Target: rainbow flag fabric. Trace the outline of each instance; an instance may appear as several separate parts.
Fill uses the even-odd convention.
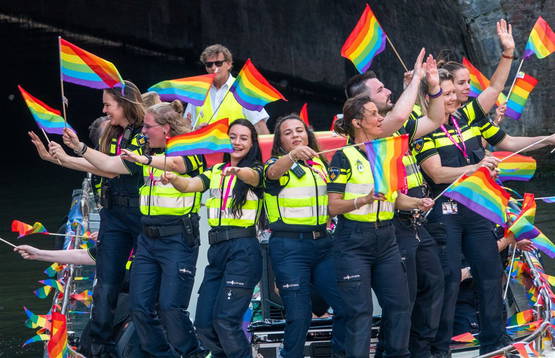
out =
[[[466,332],[452,337],[451,340],[456,342],[465,343],[477,343],[478,341],[472,333],[468,332]]]
[[[123,80],[114,64],[99,57],[59,37],[60,59],[60,64],[61,74],[63,81],[72,83],[83,86],[99,89],[118,87],[124,87],[125,85]]]
[[[507,319],[506,327],[507,326],[519,326],[528,323],[532,322],[534,319],[534,311],[531,309],[515,313],[514,315]]]
[[[162,101],[172,101],[176,99],[197,106],[202,106],[206,99],[209,90],[214,80],[215,74],[207,74],[198,76],[162,81],[150,87],[147,91],[153,91],[159,94]]]
[[[528,98],[530,94],[537,84],[538,80],[531,76],[523,72],[519,72],[513,89],[508,100],[505,115],[511,118],[516,120],[520,119]]]
[[[23,308],[24,308],[25,313],[28,318],[25,322],[25,326],[29,328],[44,328],[50,330],[50,315],[37,315],[32,312],[29,310],[24,306]]]
[[[232,152],[233,150],[228,134],[227,134],[229,126],[227,118],[216,121],[216,122],[192,132],[183,134],[169,138],[166,144],[166,156],[177,156],[194,155],[207,154],[221,152]]]
[[[540,16],[537,20],[529,36],[529,38],[525,48],[523,57],[527,58],[535,54],[537,58],[541,59],[548,56],[555,51],[555,34],[547,22]]]
[[[41,334],[37,334],[29,339],[23,343],[22,347],[23,347],[31,343],[47,341],[50,339],[50,335],[49,334],[39,333]]]
[[[482,74],[466,57],[463,57],[463,66],[469,71],[470,79],[470,88],[469,97],[476,97],[484,90],[488,87],[490,82],[489,79]],[[500,93],[497,100],[496,105],[499,106],[505,102],[506,102],[506,96],[502,93]]]
[[[33,292],[37,298],[44,299],[49,295],[52,290],[52,287],[50,286],[43,286],[33,291]]]
[[[53,264],[43,271],[46,275],[50,277],[54,277],[57,273],[63,270],[64,267],[65,266],[58,263],[53,263]]]
[[[78,294],[72,294],[70,297],[74,299],[83,303],[86,307],[90,307],[92,303],[93,298],[92,296],[92,292],[89,290],[84,290],[84,291]]]
[[[383,138],[371,141],[366,143],[367,154],[371,167],[374,183],[374,192],[383,194],[387,197],[395,191],[406,189],[407,185],[406,178],[406,170],[401,158],[408,152],[408,135],[404,134],[399,136]]]
[[[229,91],[232,92],[235,98],[244,108],[255,111],[261,111],[267,103],[279,100],[280,99],[287,101],[288,100],[266,80],[254,66],[249,58],[239,73]]]
[[[531,157],[518,154],[515,155],[511,152],[497,151],[492,153],[493,156],[503,161],[498,164],[499,174],[498,179],[502,182],[513,180],[514,181],[529,181],[535,174],[537,164],[535,159]],[[510,158],[503,160],[503,159],[510,156]]]
[[[369,69],[375,56],[384,51],[386,44],[386,35],[373,12],[367,3],[363,13],[355,27],[343,45],[341,51],[341,56],[350,60],[355,66],[359,73],[363,73]]]
[[[305,102],[302,107],[300,111],[299,116],[303,121],[306,125],[308,127],[310,127],[310,123],[308,117],[308,113],[307,108],[308,104]]]
[[[26,91],[18,84],[18,88],[22,96],[30,111],[38,126],[48,133],[62,135],[65,127],[72,129],[64,120],[59,111],[52,108],[37,98],[33,96]]]
[[[552,197],[545,197],[541,199],[543,202],[548,203],[555,203],[555,196],[550,196]]]
[[[47,280],[42,280],[38,282],[44,285],[57,289],[59,292],[63,293],[64,291],[64,287],[60,282],[60,281],[53,279],[45,279]]]
[[[48,357],[51,358],[65,358],[69,356],[68,348],[67,335],[66,317],[64,314],[57,312],[52,313],[51,333],[51,337],[47,345]]]
[[[448,188],[444,195],[464,205],[473,211],[491,221],[503,227],[507,227],[507,208],[510,195],[496,183],[493,181],[487,168],[481,167],[473,173],[469,175],[465,175],[460,178]]]
[[[35,222],[32,226],[23,222],[17,220],[13,220],[11,226],[12,232],[18,232],[19,235],[18,238],[29,235],[38,233],[45,234],[49,234],[44,226],[44,225],[39,222]]]

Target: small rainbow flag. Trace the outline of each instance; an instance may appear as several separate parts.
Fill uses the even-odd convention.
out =
[[[49,295],[52,290],[52,287],[48,286],[43,286],[33,291],[33,292],[37,297],[41,299],[45,299]]]
[[[463,64],[465,68],[469,71],[470,77],[470,90],[469,97],[476,97],[484,90],[489,86],[490,80],[482,74],[466,57],[463,57]],[[506,102],[506,96],[502,93],[500,93],[497,100],[496,105],[499,106],[505,102]]]
[[[32,226],[17,220],[13,220],[11,226],[12,232],[18,232],[19,234],[18,238],[28,235],[39,233],[47,235],[48,233],[45,227],[39,222],[35,222]]]
[[[177,156],[194,155],[207,154],[219,152],[232,152],[233,150],[229,137],[227,133],[229,126],[227,118],[216,121],[216,122],[192,132],[183,134],[169,138],[166,144],[166,156]]]
[[[302,107],[300,111],[299,116],[303,121],[306,125],[308,127],[310,127],[310,123],[308,118],[307,103],[305,102]]]
[[[446,190],[445,195],[450,198],[459,202],[478,214],[495,223],[503,227],[507,227],[507,208],[510,195],[496,183],[493,181],[487,168],[481,167],[473,173],[469,175],[464,175],[454,183]]]
[[[32,337],[23,343],[22,347],[23,347],[31,343],[38,342],[48,341],[50,339],[50,335],[48,334],[40,333]]]
[[[68,349],[67,334],[66,317],[64,314],[57,312],[53,312],[52,315],[51,333],[51,337],[47,345],[48,357],[51,358],[63,358],[68,357]]]
[[[25,322],[25,326],[29,328],[44,328],[48,330],[50,330],[50,316],[49,314],[45,315],[37,315],[32,312],[29,310],[24,306],[24,311],[25,313],[28,318]]]
[[[60,59],[60,68],[63,81],[72,83],[83,86],[99,89],[118,87],[124,87],[125,85],[123,80],[115,66],[110,62],[103,59],[59,37]]]
[[[478,341],[473,334],[469,332],[465,332],[467,333],[460,334],[451,338],[452,341],[463,343],[477,343]]]
[[[534,89],[538,82],[538,80],[531,76],[526,74],[523,72],[519,72],[512,91],[508,100],[505,115],[511,118],[516,120],[520,119],[522,113],[526,104],[528,98],[532,90]]]
[[[92,292],[89,290],[84,290],[84,291],[78,294],[71,294],[70,297],[74,299],[83,303],[86,307],[90,307],[92,303],[93,298],[92,296]]]
[[[407,185],[406,178],[406,170],[402,160],[403,156],[408,152],[408,135],[404,134],[399,136],[377,139],[366,143],[367,155],[371,166],[374,182],[374,193],[383,193],[386,197],[398,190],[405,190]]]
[[[44,285],[57,289],[59,292],[63,293],[64,292],[64,288],[62,284],[57,280],[53,279],[45,279],[47,280],[42,280],[38,282]]]
[[[535,54],[537,58],[541,59],[548,56],[555,51],[555,34],[546,21],[540,16],[537,20],[529,36],[528,41],[525,48],[523,56],[525,59],[529,57],[533,54]]]
[[[548,203],[555,203],[555,196],[550,196],[552,197],[545,197],[541,199],[543,202]]]
[[[176,99],[189,103],[196,106],[202,106],[206,99],[209,90],[214,80],[215,74],[208,74],[197,76],[163,81],[156,84],[149,88],[148,91],[154,91],[160,95],[161,100],[166,101],[172,101]]]
[[[59,111],[50,107],[42,101],[31,95],[18,84],[18,88],[38,126],[48,133],[62,135],[65,127],[72,129],[64,120]]]
[[[502,160],[498,165],[499,173],[498,178],[503,182],[511,180],[518,181],[529,181],[534,176],[536,169],[536,162],[534,158],[518,154],[515,155],[511,152],[497,151],[492,153],[493,156]],[[510,156],[507,160],[503,159]]]
[[[235,98],[244,108],[255,111],[261,111],[266,104],[281,99],[286,101],[288,100],[266,80],[254,66],[249,58],[239,73],[229,91],[232,92]]]
[[[45,274],[50,277],[54,277],[58,271],[59,272],[62,271],[64,267],[65,266],[58,263],[54,263],[46,269],[44,271]]]
[[[534,311],[531,309],[516,313],[507,320],[506,326],[519,326],[533,321],[534,319]]]
[[[342,47],[341,52],[341,56],[350,60],[355,66],[360,73],[366,72],[370,67],[374,57],[385,49],[387,36],[381,27],[376,17],[367,3],[364,10],[358,22]]]

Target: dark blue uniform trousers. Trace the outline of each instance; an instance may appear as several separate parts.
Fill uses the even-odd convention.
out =
[[[179,357],[179,354],[185,355],[197,351],[199,346],[187,309],[192,291],[194,280],[196,263],[198,254],[198,246],[191,246],[184,233],[156,238],[150,238],[142,234],[138,237],[137,251],[131,272],[131,307],[134,321],[141,344],[141,348],[146,352],[155,357]]]
[[[281,237],[273,233],[269,243],[269,248],[272,267],[275,274],[278,288],[285,307],[286,321],[283,356],[289,358],[297,358],[304,357],[304,345],[312,317],[311,300],[311,287],[315,288],[324,300],[332,307],[334,312],[332,337],[332,346],[334,354],[341,355],[346,351],[344,345],[345,329],[344,312],[345,306],[338,292],[335,277],[334,261],[332,255],[332,238],[328,236],[314,240],[311,233],[300,233],[298,238]]]
[[[372,321],[372,301],[371,288],[375,290],[380,306],[384,308],[382,315],[383,323],[381,329],[383,330],[385,357],[409,357],[410,310],[409,293],[406,274],[395,236],[394,226],[391,221],[378,224],[353,221],[340,217],[336,231],[334,245],[336,257],[336,269],[339,291],[345,303],[346,309],[346,330],[345,345],[347,357],[365,358],[369,357],[370,337]]]
[[[244,358],[252,356],[251,347],[242,329],[242,318],[250,303],[254,287],[261,278],[262,270],[262,258],[258,240],[254,237],[247,237],[228,240],[212,245],[208,251],[208,265],[205,270],[203,282],[200,288],[195,319],[195,327],[204,346],[210,350],[212,357],[217,358]]]
[[[443,223],[447,229],[446,258],[444,301],[439,330],[432,348],[435,351],[448,352],[453,330],[456,303],[460,285],[461,251],[470,265],[478,289],[480,300],[480,354],[492,351],[501,344],[505,333],[502,293],[502,267],[493,230],[494,226],[491,222],[460,204],[457,205],[459,211],[455,214],[442,214],[442,203],[450,199],[443,197],[438,200],[428,219],[430,222],[439,221]]]
[[[93,300],[92,317],[90,325],[90,333],[92,341],[92,348],[93,354],[98,354],[107,348],[112,352],[115,347],[113,325],[114,314],[117,304],[118,297],[125,274],[125,267],[131,251],[134,247],[141,228],[140,215],[138,208],[118,207],[104,208],[100,211],[101,220],[98,239],[96,261],[96,284],[93,290]]]

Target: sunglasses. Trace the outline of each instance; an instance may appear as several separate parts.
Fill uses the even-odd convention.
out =
[[[214,65],[216,65],[216,67],[221,67],[225,61],[207,61],[209,62],[205,62],[204,64],[206,68],[210,68]]]

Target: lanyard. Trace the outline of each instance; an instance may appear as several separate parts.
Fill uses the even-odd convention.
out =
[[[116,155],[120,155],[121,153],[121,144],[123,137],[123,132],[118,138],[116,150]]]
[[[316,165],[320,166],[322,165],[312,160],[307,160],[306,163],[311,170],[319,175],[325,183],[328,183],[327,176],[324,174],[319,170],[314,167]]]
[[[441,129],[456,147],[463,155],[467,162],[468,163],[470,163],[469,157],[467,151],[466,145],[460,128],[457,121],[456,121],[455,117],[451,116],[451,119],[457,133],[457,137],[458,137],[461,144],[460,146],[457,142],[445,127],[444,125],[441,125]]]
[[[226,188],[225,193],[223,197],[221,202],[221,206],[220,210],[225,212],[225,210],[230,193],[232,187],[235,179],[235,175],[231,175]],[[225,176],[223,175],[223,171],[228,167],[230,166],[230,163],[227,163],[222,169],[222,173],[220,183],[220,188],[223,189],[223,185],[225,180]]]

